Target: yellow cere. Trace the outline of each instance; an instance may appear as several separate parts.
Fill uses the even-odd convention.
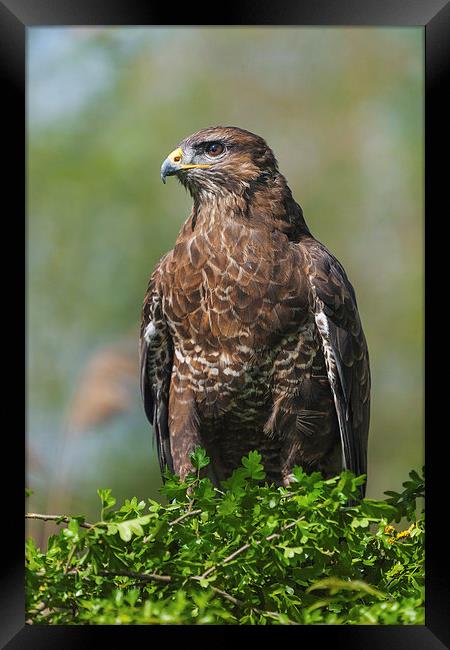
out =
[[[168,155],[168,159],[173,163],[179,164],[182,160],[183,156],[183,152],[181,148],[177,148]],[[180,167],[181,169],[200,168],[206,168],[212,166],[209,164],[181,164]]]
[[[169,154],[168,158],[173,162],[175,163],[179,163],[182,159],[183,153],[181,148],[177,148]]]

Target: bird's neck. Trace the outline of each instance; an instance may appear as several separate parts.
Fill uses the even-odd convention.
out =
[[[282,175],[278,173],[272,175],[264,174],[249,183],[236,184],[232,189],[227,189],[222,186],[218,191],[206,191],[202,189],[192,194],[194,200],[191,218],[192,228],[201,227],[212,228],[223,227],[231,220],[236,221],[244,227],[259,227],[271,230],[277,229],[285,232],[290,239],[298,240],[311,234],[303,216],[303,211],[293,198],[291,191]]]

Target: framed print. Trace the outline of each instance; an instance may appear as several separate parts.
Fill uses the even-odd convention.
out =
[[[2,584],[2,643],[9,648],[88,647],[103,641],[106,635],[146,635],[150,624],[173,629],[271,625],[282,633],[296,624],[316,641],[357,648],[442,648],[450,642],[442,527],[444,458],[431,414],[444,414],[435,364],[445,366],[441,332],[432,337],[432,316],[442,297],[432,276],[439,258],[430,242],[444,220],[442,151],[444,71],[448,56],[450,10],[445,0],[411,1],[290,4],[232,7],[217,25],[194,7],[183,7],[174,26],[168,9],[100,2],[55,5],[45,0],[5,0],[0,8],[9,150],[5,189],[15,224],[25,223],[26,435],[8,436],[17,476],[25,476],[26,572],[24,565],[21,509],[8,505],[7,543]]]

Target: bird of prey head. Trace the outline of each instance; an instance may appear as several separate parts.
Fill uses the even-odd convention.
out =
[[[218,126],[204,129],[184,139],[178,146],[164,161],[161,168],[161,177],[164,183],[167,176],[175,175],[189,190],[194,195],[204,192],[220,195],[227,191],[239,193],[255,181],[259,181],[278,173],[277,161],[264,139],[241,128],[230,126]]]

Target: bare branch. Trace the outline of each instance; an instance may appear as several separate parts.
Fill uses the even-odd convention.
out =
[[[33,519],[45,521],[54,521],[60,523],[69,523],[75,517],[70,517],[66,515],[53,515],[34,513],[26,513],[25,516],[26,519]],[[179,523],[186,518],[200,513],[202,512],[202,509],[195,509],[197,510],[192,510],[185,513],[173,521],[169,522],[169,525],[173,526]],[[79,522],[79,526],[90,529],[95,525],[87,522]],[[107,522],[99,522],[102,523],[109,523]]]
[[[251,545],[250,543],[246,543],[235,551],[221,562],[211,567],[200,576],[200,578],[204,579],[220,567],[226,564],[239,555],[248,549]],[[281,536],[281,533],[290,528],[294,526],[300,521],[304,519],[303,516],[298,519],[285,526],[281,529],[280,533],[275,533],[268,536],[261,540],[257,540],[253,542],[256,545],[258,545],[264,541],[270,541],[277,538]]]
[[[107,577],[120,576],[124,576],[143,581],[157,581],[167,583],[172,582],[172,576],[167,575],[139,573],[131,571],[99,571],[99,575]],[[241,607],[245,606],[244,602],[236,598],[227,592],[211,585],[208,587],[215,593],[223,597],[236,606]],[[255,608],[256,612],[271,615],[278,615],[274,612],[267,612]],[[188,576],[188,580],[196,581],[198,582],[201,578],[197,576]]]
[[[176,519],[170,522],[169,521],[169,525],[175,525],[179,523],[186,518],[193,515],[198,514],[202,512],[202,509],[195,509],[197,510],[192,510],[185,513]]]
[[[162,575],[153,573],[149,574],[123,570],[114,571],[100,570],[99,575],[106,577],[122,576],[134,578],[139,580],[148,581],[157,581],[161,582],[168,583],[172,581],[172,577],[168,575]]]
[[[107,577],[122,576],[129,577],[143,581],[157,581],[167,583],[172,582],[172,576],[166,575],[162,575],[153,573],[149,574],[130,571],[108,571],[105,570],[99,571],[99,575]],[[222,596],[237,606],[244,606],[244,602],[237,599],[225,591],[210,585],[212,591]],[[199,581],[201,577],[195,576],[188,576],[189,580]]]
[[[26,519],[33,519],[45,521],[55,521],[58,523],[68,523],[75,518],[62,515],[52,515],[33,513],[26,513],[25,516]],[[94,525],[87,522],[79,522],[80,526],[89,529],[94,527]]]

